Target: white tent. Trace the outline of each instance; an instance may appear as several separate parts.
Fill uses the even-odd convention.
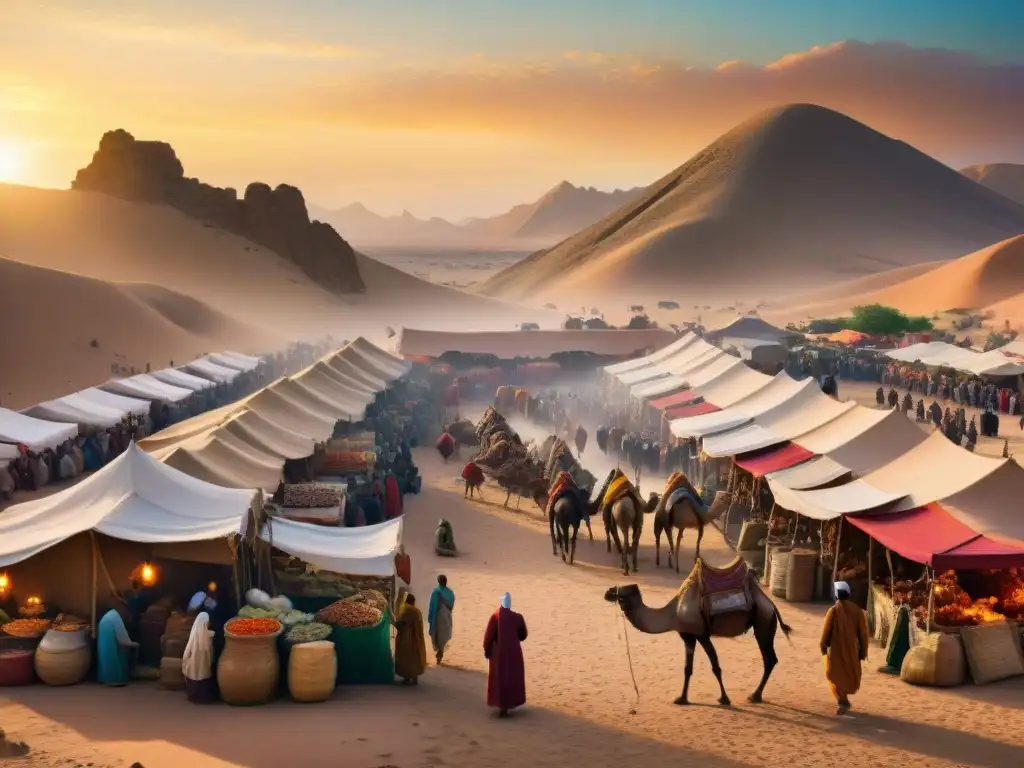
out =
[[[806,379],[798,382],[782,371],[767,385],[729,407],[716,412],[670,421],[671,432],[679,438],[702,437],[736,428],[752,421],[755,416],[775,407],[795,396],[809,387],[818,387],[817,382],[812,379]]]
[[[225,354],[212,353],[207,355],[205,359],[214,364],[221,367],[238,371],[243,372],[254,370],[259,363],[248,360],[244,360]]]
[[[943,342],[929,342],[927,343],[913,344],[903,348],[889,350],[885,354],[892,359],[907,362],[919,362],[924,365],[948,367],[978,375],[1003,376],[1014,376],[1024,373],[1024,362],[1013,349],[1004,347],[982,353]]]
[[[195,391],[202,391],[211,388],[215,386],[215,382],[208,379],[190,374],[184,371],[173,368],[169,368],[153,372],[151,375],[160,381],[178,387]]]
[[[259,537],[274,547],[319,568],[343,574],[387,577],[393,575],[395,570],[394,558],[401,543],[403,518],[399,517],[381,524],[352,528],[318,526],[279,518],[267,523]]]
[[[691,362],[699,358],[720,350],[698,338],[690,344],[680,350],[673,355],[653,364],[617,375],[616,378],[623,384],[630,387],[652,380],[669,376],[687,368]]]
[[[201,358],[185,364],[182,368],[194,374],[218,383],[229,383],[239,376],[241,371],[234,368],[219,365],[206,358]]]
[[[259,366],[263,361],[261,357],[243,354],[228,350],[221,353],[223,355],[227,357],[239,359],[240,360],[251,364],[254,368]]]
[[[149,374],[138,374],[138,375],[123,379],[113,379],[103,384],[102,388],[113,393],[146,400],[174,403],[180,402],[188,398],[194,393],[190,390],[164,383]]]
[[[110,408],[118,409],[123,413],[138,416],[149,414],[151,404],[150,400],[134,398],[112,393],[95,387],[83,390],[76,394],[89,401]]]
[[[928,438],[927,434],[898,410],[878,409],[858,406],[819,428],[794,438],[794,442],[813,453],[826,455],[856,474],[861,475],[873,471],[905,454]]]
[[[709,371],[719,373],[733,363],[740,363],[738,359],[716,348],[711,347],[708,351],[694,359],[680,365],[676,372],[669,376],[658,378],[633,386],[630,391],[631,396],[641,400],[658,398],[669,394],[688,385],[692,377],[704,375]]]
[[[34,452],[40,452],[48,448],[55,448],[66,441],[77,436],[79,431],[77,423],[60,423],[38,419],[0,407],[0,441],[4,442],[24,445]]]
[[[57,494],[9,507],[0,518],[0,567],[15,564],[79,533],[92,530],[117,539],[149,544],[189,542],[221,538],[241,531],[254,499],[255,491],[220,488],[195,479],[161,463],[132,444],[125,453],[79,483]]]
[[[793,490],[802,490],[818,488],[850,474],[851,470],[826,456],[821,456],[791,467],[767,474],[766,477],[773,492],[778,488]]]
[[[677,340],[647,356],[607,366],[603,369],[606,375],[615,376],[642,368],[646,366],[656,364],[674,355],[695,341],[698,337],[691,332],[687,332]]]
[[[362,365],[383,378],[389,382],[402,377],[411,369],[412,363],[389,353],[385,350],[378,347],[362,337],[358,337],[340,351],[340,355],[345,356],[351,356],[352,361]]]
[[[87,427],[106,428],[119,424],[125,415],[123,411],[98,404],[76,394],[72,394],[53,400],[37,404],[23,411],[28,416],[49,421],[69,423]]]
[[[733,456],[754,451],[794,439],[798,436],[834,420],[857,406],[855,402],[839,402],[824,394],[816,386],[803,388],[792,397],[754,416],[753,423],[728,432],[705,438],[703,445],[704,452],[713,457]]]

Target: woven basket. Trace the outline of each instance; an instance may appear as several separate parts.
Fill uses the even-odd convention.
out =
[[[753,522],[749,520],[744,520],[741,527],[737,540],[736,550],[759,550],[763,553],[763,541],[768,533],[767,523],[763,522]]]
[[[185,679],[182,672],[182,658],[162,657],[160,665],[160,674],[158,687],[163,690],[171,690],[180,691],[185,689]]]
[[[984,684],[1024,674],[1024,659],[1022,655],[1017,626],[1015,622],[1001,622],[982,626],[961,628],[961,636],[973,679],[976,684]]]
[[[748,567],[759,571],[763,569],[765,562],[765,552],[763,548],[754,548],[756,549],[745,550],[741,549],[737,550],[737,554],[747,563]]]
[[[787,592],[786,590],[791,553],[787,550],[781,550],[773,547],[770,551],[770,590],[772,595],[784,599]]]
[[[813,598],[818,553],[810,550],[795,550],[790,553],[788,567],[786,571],[785,592],[785,599],[790,602],[809,602]]]
[[[91,648],[88,644],[76,649],[60,653],[37,649],[34,664],[36,673],[42,682],[52,686],[64,686],[76,684],[82,681],[88,673],[91,665]]]
[[[291,649],[288,667],[288,686],[291,697],[298,702],[322,702],[330,698],[335,688],[337,673],[337,657],[334,643],[330,641],[314,641],[296,645]]]
[[[960,638],[956,635],[935,633],[926,636],[920,644],[910,649],[904,659],[900,673],[901,680],[911,684],[925,686],[952,687],[962,685],[966,676],[966,659]]]
[[[217,681],[222,699],[229,704],[239,706],[261,705],[272,701],[277,691],[280,674],[280,663],[276,639],[282,630],[266,635],[240,636],[230,634],[230,622],[225,628],[225,648],[217,664]]]
[[[161,639],[162,658],[182,658],[190,636],[190,631],[185,632],[171,633],[165,634]]]

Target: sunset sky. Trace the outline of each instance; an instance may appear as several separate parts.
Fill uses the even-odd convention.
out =
[[[192,177],[241,189],[251,180],[299,185],[309,201],[334,207],[358,200],[382,214],[410,210],[419,217],[489,215],[538,196],[563,179],[604,188],[644,185],[672,169],[733,125],[760,110],[785,102],[810,101],[841,110],[952,165],[1024,160],[1024,2],[1013,0],[864,0],[826,3],[809,0],[408,0],[228,0],[42,1],[0,0],[0,180],[65,188],[108,129],[125,128],[139,138],[169,140]]]

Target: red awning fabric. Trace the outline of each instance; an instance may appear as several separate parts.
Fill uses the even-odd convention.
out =
[[[848,521],[893,551],[910,560],[930,565],[938,570],[960,569],[967,570],[1024,566],[1024,543],[1000,542],[978,534],[951,515],[936,502],[928,505],[903,512],[869,516],[847,516]]]
[[[650,406],[658,410],[664,410],[673,406],[683,405],[699,399],[699,396],[695,394],[689,389],[683,389],[683,390],[667,396],[649,401]]]
[[[664,415],[666,419],[671,420],[691,417],[719,411],[720,408],[708,402],[704,401],[690,405],[683,405],[672,407],[666,409]]]
[[[815,454],[792,442],[788,442],[783,444],[737,456],[734,460],[736,465],[757,477],[794,466],[812,458]]]

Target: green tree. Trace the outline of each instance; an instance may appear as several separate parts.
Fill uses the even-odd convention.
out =
[[[921,332],[933,329],[932,321],[928,317],[917,316],[909,317],[895,308],[877,304],[855,306],[845,326],[849,329],[873,335],[896,335],[909,332]]]

